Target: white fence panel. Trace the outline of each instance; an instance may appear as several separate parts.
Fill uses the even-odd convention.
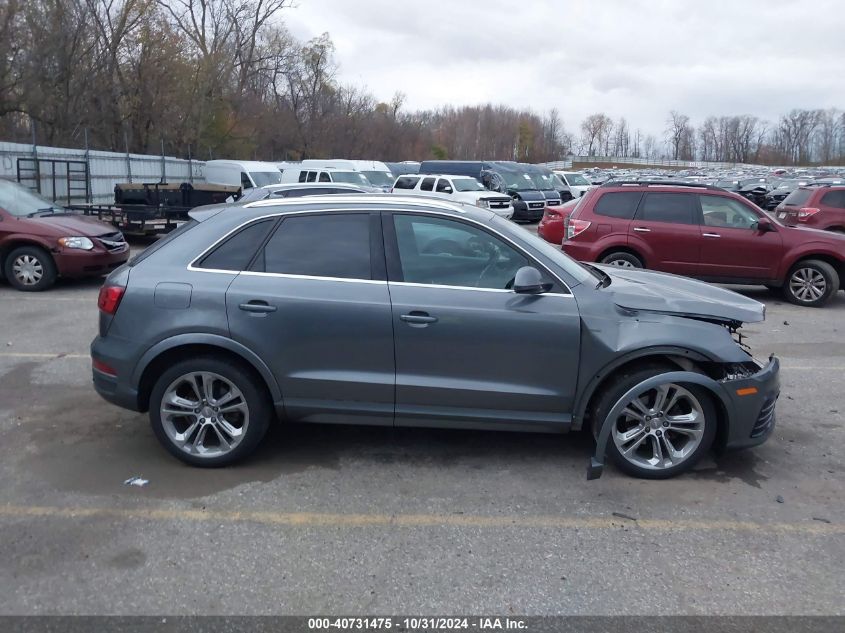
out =
[[[36,146],[18,143],[0,142],[0,178],[17,181],[39,191],[47,197],[60,202],[84,203],[88,194],[91,202],[103,205],[114,201],[114,184],[126,182],[144,183],[171,182],[203,182],[203,161],[192,161],[171,157],[90,150]],[[74,164],[71,168],[83,170],[79,173],[72,171],[69,175],[65,161],[80,161],[79,165]],[[32,158],[39,158],[39,178],[34,177]],[[81,163],[87,164],[87,184],[84,175],[84,168]],[[61,161],[54,164],[48,161]]]

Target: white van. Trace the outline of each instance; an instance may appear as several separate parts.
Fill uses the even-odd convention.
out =
[[[370,182],[372,186],[379,188],[385,192],[389,190],[394,181],[394,177],[390,169],[384,162],[367,160],[325,159],[307,159],[301,162],[304,167],[328,167],[340,170],[357,171],[365,175]]]
[[[303,165],[298,168],[286,168],[282,174],[281,182],[286,183],[337,182],[357,185],[369,192],[382,192],[381,187],[374,187],[363,173],[353,170],[336,169],[329,167],[318,168]]]
[[[502,217],[509,219],[513,216],[514,210],[510,196],[498,194],[487,189],[471,176],[449,175],[411,174],[398,177],[391,190],[395,193],[437,197],[461,203],[468,204],[487,209]]]
[[[553,173],[557,175],[560,179],[568,188],[573,198],[578,198],[584,195],[589,190],[593,188],[593,185],[581,174],[577,172],[556,171],[556,169]]]
[[[256,161],[213,160],[205,162],[203,173],[206,182],[210,184],[234,186],[238,186],[245,190],[256,187],[280,183],[282,175],[278,168],[272,163]]]

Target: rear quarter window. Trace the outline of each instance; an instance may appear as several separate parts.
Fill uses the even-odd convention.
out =
[[[812,190],[799,188],[790,193],[784,200],[784,205],[795,206],[799,206],[804,204],[808,201],[812,194]]]
[[[218,270],[239,271],[244,270],[252,259],[255,253],[266,237],[269,230],[275,223],[277,219],[273,218],[252,223],[243,228],[220,244],[200,261],[198,268]]]
[[[200,223],[192,219],[178,227],[146,248],[145,250],[131,258],[127,263],[131,267],[135,266],[147,258],[162,247],[188,232],[191,229]]]
[[[825,193],[820,202],[821,205],[841,209],[845,209],[845,190],[836,190]]]
[[[608,192],[600,196],[593,209],[593,213],[604,216],[629,220],[633,218],[642,196],[642,192]]]
[[[413,189],[416,185],[420,178],[416,177],[401,177],[396,180],[394,186],[393,184],[394,189],[404,189],[408,190]]]

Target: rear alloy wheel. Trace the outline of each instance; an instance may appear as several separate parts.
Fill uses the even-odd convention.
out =
[[[52,286],[56,278],[56,269],[52,257],[44,250],[36,246],[24,246],[13,250],[6,259],[4,270],[5,276],[13,287],[23,291],[42,291]]]
[[[238,366],[215,358],[200,358],[176,364],[160,377],[151,393],[150,418],[155,434],[168,451],[181,460],[190,464],[204,466],[222,466],[238,460],[252,453],[265,434],[273,410],[267,396],[250,373]]]
[[[711,446],[716,432],[716,410],[710,394],[700,386],[667,382],[637,394],[626,403],[620,415],[613,421],[607,450],[616,465],[630,476],[651,479],[665,479],[689,470]],[[644,381],[666,370],[648,369],[623,377],[604,394],[596,409],[596,423],[602,422],[627,391]]]
[[[630,253],[622,251],[617,251],[607,255],[602,259],[602,263],[623,268],[643,268],[644,266],[642,261],[636,256]]]
[[[819,307],[826,303],[839,288],[839,277],[835,269],[826,262],[819,260],[806,260],[798,263],[791,270],[783,287],[785,298],[792,303],[803,306],[814,307]]]

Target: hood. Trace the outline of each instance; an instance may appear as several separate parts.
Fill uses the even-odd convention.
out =
[[[535,190],[514,190],[513,193],[518,194],[520,198],[524,201],[545,201],[546,199],[545,195],[541,191]]]
[[[611,295],[615,304],[627,309],[688,317],[709,319],[727,323],[760,322],[765,319],[765,305],[734,292],[698,281],[679,276],[647,270],[627,269],[611,266],[595,265],[611,277],[612,282],[604,291]]]
[[[45,234],[53,234],[57,237],[68,236],[75,236],[94,237],[106,234],[115,233],[117,229],[108,224],[89,217],[71,214],[63,215],[58,215],[23,218],[30,226],[42,228]]]

